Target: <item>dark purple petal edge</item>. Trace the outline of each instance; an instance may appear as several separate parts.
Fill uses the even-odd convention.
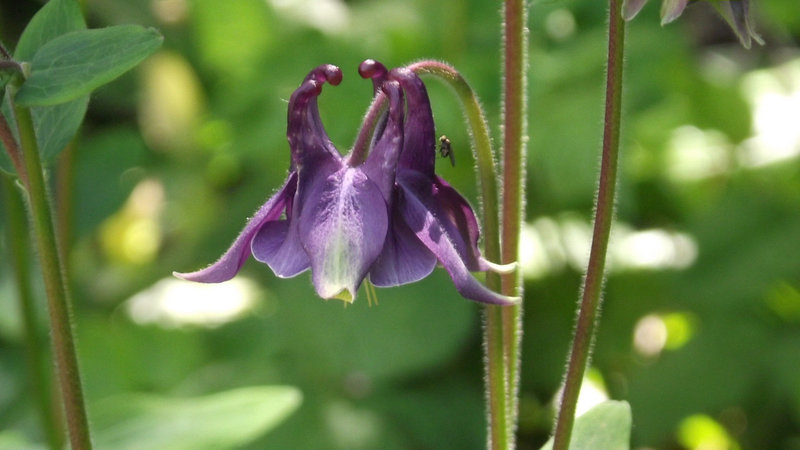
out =
[[[173,275],[184,280],[207,283],[217,283],[229,280],[236,275],[250,254],[250,245],[253,238],[263,224],[280,218],[288,199],[294,195],[296,184],[296,174],[292,172],[280,190],[263,204],[252,218],[251,218],[227,251],[214,263],[205,269],[188,273],[173,272]]]

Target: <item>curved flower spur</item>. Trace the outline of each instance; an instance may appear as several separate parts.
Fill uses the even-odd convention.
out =
[[[232,279],[250,254],[257,260],[268,265],[279,278],[293,277],[310,268],[316,293],[325,299],[338,298],[351,303],[366,275],[375,286],[395,286],[420,280],[430,274],[438,260],[449,273],[458,292],[468,299],[491,304],[511,304],[520,300],[493,292],[476,280],[469,272],[490,270],[501,272],[513,270],[515,265],[496,266],[482,258],[477,247],[479,228],[474,213],[462,196],[434,173],[435,139],[432,113],[424,84],[413,72],[404,68],[388,71],[379,63],[369,60],[360,66],[361,76],[372,78],[376,94],[388,98],[388,109],[380,118],[366,159],[341,156],[328,137],[319,116],[317,98],[326,82],[337,86],[342,80],[341,69],[332,65],[322,65],[311,71],[289,100],[287,136],[291,150],[290,170],[283,187],[258,210],[223,256],[209,267],[192,273],[173,273],[178,277],[192,281],[214,283]]]

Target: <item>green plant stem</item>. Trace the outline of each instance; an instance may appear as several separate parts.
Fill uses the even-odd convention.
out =
[[[483,218],[484,249],[487,259],[495,262],[500,260],[498,190],[497,175],[494,152],[484,112],[476,95],[462,75],[449,65],[436,61],[423,61],[408,66],[409,69],[420,75],[431,75],[444,82],[454,91],[459,100],[468,123],[468,128],[472,143],[472,147],[477,167],[477,174],[481,191]]]
[[[510,383],[508,378],[509,368],[509,362],[506,356],[505,334],[503,329],[502,314],[502,307],[487,304],[484,308],[483,342],[486,360],[486,375],[489,431],[487,437],[487,448],[499,450],[513,448],[513,427],[510,423],[509,410]]]
[[[21,150],[20,149],[5,117],[0,112],[0,138],[6,150],[18,176],[23,185],[27,185],[28,183]]]
[[[28,233],[26,223],[24,206],[14,181],[9,176],[0,176],[2,180],[8,224],[7,231],[13,276],[18,289],[18,300],[24,331],[30,390],[36,402],[43,431],[50,448],[55,450],[61,448],[63,442],[59,421],[51,394],[52,376],[43,365],[45,350],[40,337],[35,304],[31,288],[30,259]]]
[[[485,310],[484,349],[486,355],[487,411],[489,426],[489,448],[504,449],[513,447],[513,436],[516,414],[516,388],[518,376],[518,343],[520,323],[518,306],[510,307],[487,306]],[[452,88],[459,100],[468,123],[482,197],[484,248],[485,257],[492,261],[501,261],[501,256],[497,173],[494,152],[485,115],[477,97],[462,75],[450,66],[438,61],[425,60],[409,65],[409,69],[420,75],[432,75]],[[366,152],[366,143],[386,100],[378,93],[362,124],[363,133],[358,136],[352,153],[363,159]],[[501,289],[500,275],[490,272],[485,276],[488,287],[496,291]],[[506,330],[503,318],[504,312],[513,308],[516,312],[510,330]],[[507,295],[518,295],[519,291],[516,284]],[[514,257],[507,259],[507,263],[515,262],[517,252],[513,251]],[[515,231],[519,235],[519,223]]]
[[[77,450],[91,449],[91,444],[88,422],[80,377],[71,321],[70,302],[66,279],[62,264],[42,165],[40,159],[30,111],[28,108],[14,107],[25,168],[28,178],[27,189],[31,226],[47,293],[52,343],[57,375],[63,402],[68,433],[72,449]]]
[[[523,0],[506,0],[504,5],[503,38],[504,49],[503,62],[503,160],[502,239],[502,263],[509,263],[518,260],[521,225],[524,219],[525,161],[527,133],[527,57],[528,53],[527,34],[527,3]],[[489,315],[498,316],[502,330],[503,354],[507,364],[507,437],[509,444],[506,448],[513,446],[517,423],[520,362],[520,346],[522,331],[522,303],[493,312]],[[506,274],[501,277],[501,292],[506,295],[523,297],[521,273],[518,269],[515,273]]]
[[[467,82],[456,70],[445,64],[435,61],[423,61],[409,66],[410,69],[420,74],[430,74],[447,83],[458,96],[468,122],[482,195],[484,250],[487,258],[492,261],[500,261],[501,257],[498,194],[495,159],[486,119],[477,97]],[[484,310],[484,327],[483,340],[486,359],[486,384],[487,420],[489,424],[488,442],[490,448],[503,449],[511,447],[513,440],[513,424],[509,422],[510,392],[509,374],[511,361],[507,356],[506,342],[502,318],[503,311],[516,307],[487,305]],[[487,286],[495,291],[500,291],[500,278],[497,274],[489,272],[486,278]]]
[[[614,212],[617,166],[619,146],[624,44],[624,24],[621,12],[621,0],[610,0],[609,14],[608,53],[604,128],[603,144],[593,236],[589,261],[583,288],[560,408],[556,424],[553,450],[564,450],[568,448],[575,416],[576,405],[588,361],[601,302],[606,254]]]

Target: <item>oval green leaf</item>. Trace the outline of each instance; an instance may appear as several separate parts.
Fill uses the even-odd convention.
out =
[[[76,133],[82,122],[87,110],[89,99],[88,94],[74,100],[57,105],[31,108],[35,132],[39,146],[39,151],[44,165],[50,165],[65,148]],[[14,174],[15,170],[2,143],[0,143],[0,170],[9,174]],[[11,117],[8,102],[4,99],[0,112],[7,118]],[[10,122],[15,140],[17,139],[15,123]]]
[[[18,42],[14,55],[17,61],[29,61],[40,47],[57,37],[69,32],[81,30],[86,28],[82,13],[78,4],[75,0],[50,0],[35,14],[22,33]]]
[[[630,405],[623,401],[606,401],[596,406],[576,419],[569,446],[570,450],[594,450],[598,449],[611,450],[628,450],[630,446],[630,435],[632,420]],[[552,437],[540,450],[551,450],[553,445]]]
[[[85,29],[86,25],[78,2],[71,0],[50,0],[35,14],[22,33],[14,53],[14,58],[18,61],[29,61],[43,45],[64,34]],[[65,147],[76,133],[86,113],[89,97],[85,95],[68,102],[56,105],[32,108],[34,127],[42,160],[49,165]],[[0,170],[13,174],[14,168],[0,143]],[[3,101],[3,113],[9,118],[7,102]],[[0,87],[4,87],[6,81],[0,72]]]
[[[31,74],[18,92],[15,98],[18,105],[27,107],[52,105],[66,102],[82,96],[122,75],[157,50],[164,39],[157,30],[136,25],[120,25],[107,28],[70,32],[48,42],[37,51],[31,62]]]
[[[85,95],[68,102],[46,107],[36,107],[31,109],[33,116],[34,126],[41,157],[45,164],[49,164],[64,150],[78,130],[86,113],[89,101],[89,96]]]
[[[143,394],[124,394],[101,401],[91,409],[96,448],[121,449],[204,449],[237,448],[257,438],[278,424],[296,410],[301,401],[301,392],[295,388],[287,386],[257,386],[236,389],[200,397],[188,398],[172,398]]]

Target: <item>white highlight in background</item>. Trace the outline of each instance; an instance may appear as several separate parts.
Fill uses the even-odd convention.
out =
[[[258,288],[255,282],[243,276],[239,276],[225,283],[211,284],[196,283],[172,278],[162,279],[147,289],[136,294],[127,301],[125,307],[132,320],[139,324],[155,323],[167,327],[175,327],[187,325],[196,325],[215,327],[239,318],[254,307],[258,296]]]
[[[535,279],[563,270],[567,265],[577,271],[585,270],[590,252],[591,240],[591,227],[588,221],[574,214],[564,214],[557,218],[543,217],[523,225],[520,246],[521,250],[520,263],[525,277]],[[641,230],[635,230],[623,223],[616,223],[613,227],[608,251],[607,264],[610,273],[628,270],[659,270],[688,268],[696,260],[698,253],[696,241],[687,233],[657,228]]]
[[[797,122],[800,117],[800,59],[796,59],[788,63],[774,68],[756,71],[746,75],[742,85],[743,94],[752,105],[754,136],[743,143],[739,156],[740,163],[747,167],[757,167],[800,156],[800,127]]]

